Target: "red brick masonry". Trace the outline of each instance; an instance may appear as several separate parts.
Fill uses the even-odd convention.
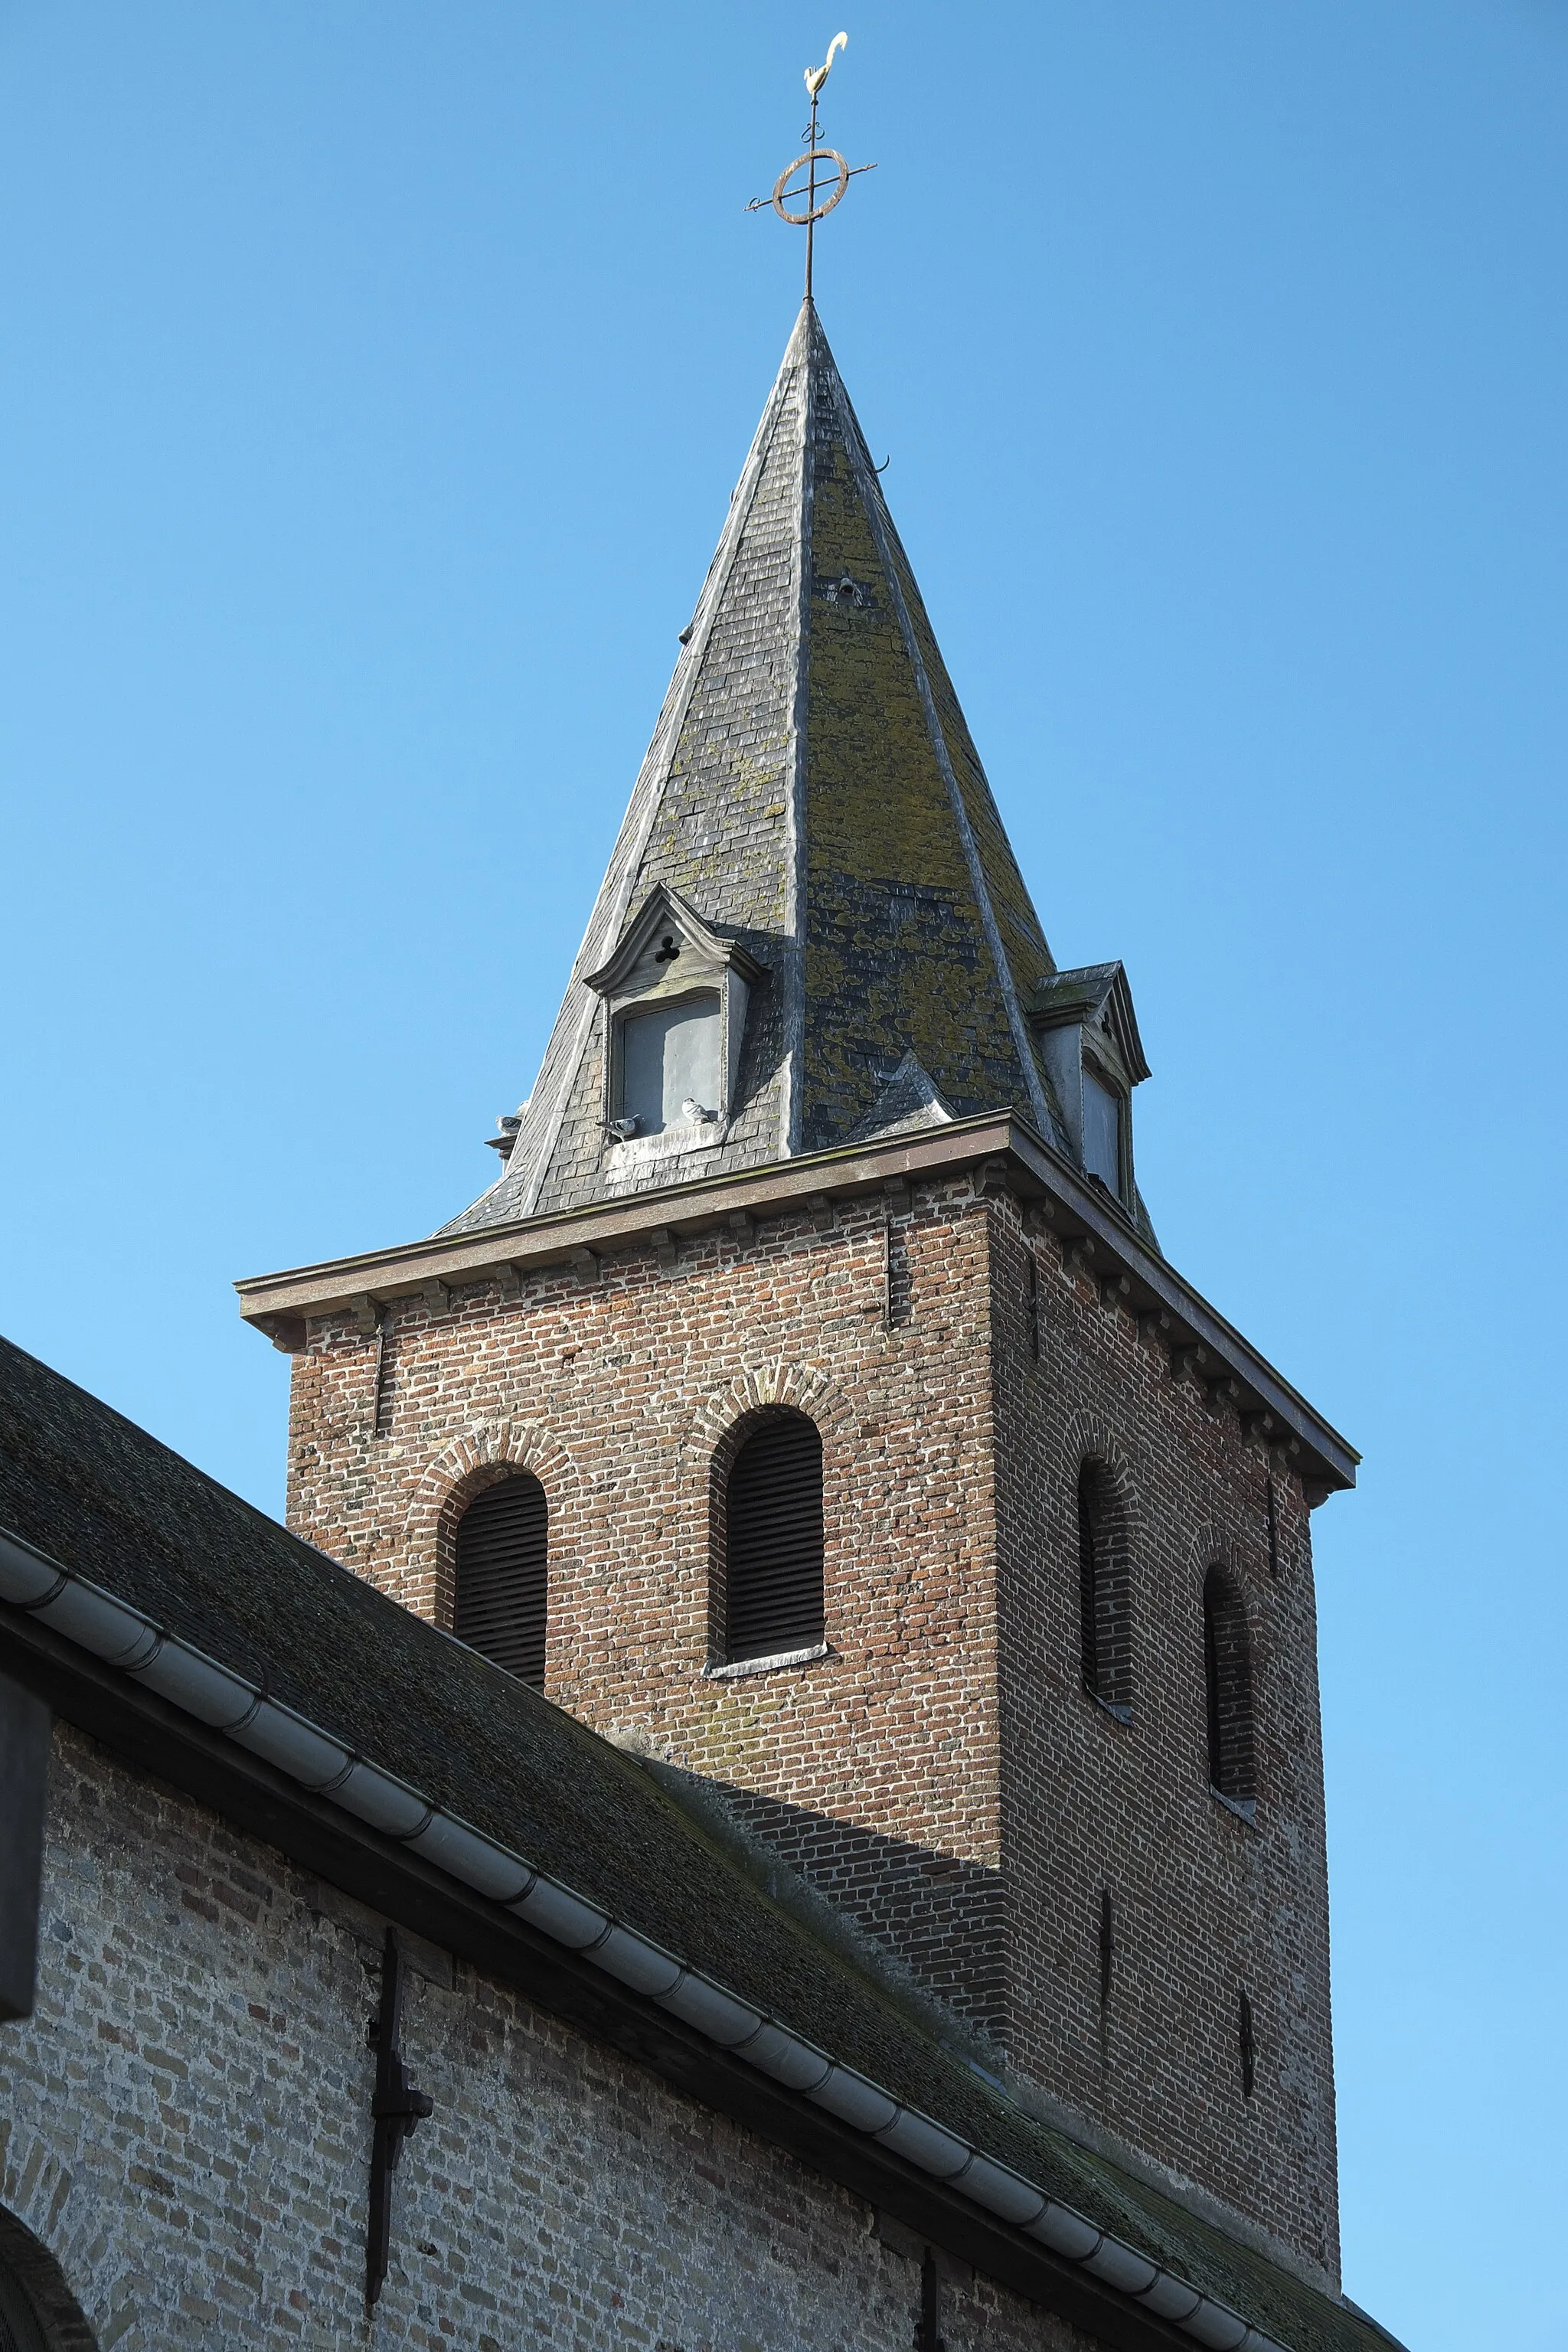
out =
[[[379,1336],[345,1313],[315,1319],[293,1370],[289,1524],[429,1619],[451,1623],[453,1528],[468,1496],[512,1465],[539,1475],[552,1510],[548,1694],[604,1731],[643,1732],[671,1759],[730,1790],[749,1821],[999,2045],[1015,2070],[1335,2273],[1337,2238],[1321,1780],[1308,1508],[1297,1477],[1089,1278],[1009,1193],[953,1177],[841,1205],[827,1225],[803,1213],[658,1245],[639,1240],[585,1274],[552,1268],[454,1290],[445,1312],[406,1297],[384,1306]],[[747,1412],[789,1402],[818,1421],[825,1445],[827,1657],[735,1680],[709,1677],[710,1471],[715,1451]],[[1132,1721],[1123,1726],[1081,1688],[1076,1479],[1086,1452],[1108,1465],[1125,1531],[1132,1612]],[[1208,1790],[1201,1584],[1217,1560],[1246,1596],[1257,1685],[1258,1803],[1249,1823]],[[1256,2086],[1244,2097],[1238,2021],[1244,1991],[1255,2020]]]

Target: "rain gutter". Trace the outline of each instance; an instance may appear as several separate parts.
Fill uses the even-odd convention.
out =
[[[0,1529],[0,1599],[359,1821],[400,1844],[690,2027],[706,2040],[835,2116],[994,2218],[1005,2221],[1213,2352],[1284,2352],[1284,2348],[1232,2311],[842,2063],[520,1856],[431,1802],[410,1785],[354,1754],[342,1740],[156,1624],[141,1612]]]

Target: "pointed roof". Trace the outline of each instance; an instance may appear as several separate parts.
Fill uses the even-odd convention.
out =
[[[889,1076],[872,1109],[844,1139],[851,1144],[893,1137],[953,1122],[953,1111],[911,1050]]]
[[[803,306],[750,452],[547,1047],[500,1178],[448,1231],[554,1212],[677,1181],[778,1162],[863,1134],[906,1055],[952,1117],[1011,1108],[1060,1148],[1064,1131],[1031,1026],[1030,1009],[1056,968],[1003,827],[853,410],[813,305]],[[616,1015],[605,982],[632,971],[654,928],[689,918],[698,960],[727,942],[724,968],[746,975],[740,1012],[725,1011],[733,1078],[723,1118],[630,1152],[608,1125],[607,1061]]]
[[[1028,1010],[1037,1026],[1051,1027],[1083,1022],[1100,1024],[1116,1045],[1130,1085],[1137,1086],[1150,1076],[1123,965],[1116,961],[1058,972],[1042,981],[1029,1002]]]

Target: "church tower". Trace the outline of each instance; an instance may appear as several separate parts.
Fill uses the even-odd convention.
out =
[[[496,1182],[431,1239],[240,1284],[242,1313],[291,1354],[290,1527],[606,1734],[663,1760],[854,1922],[986,2070],[1096,2146],[1335,2289],[1338,2263],[1324,1838],[1309,1512],[1355,1475],[1352,1450],[1163,1257],[1136,1183],[1133,1095],[1148,1072],[1122,965],[1058,971],[1015,859],[826,340],[807,299],[752,446],[531,1095],[501,1127]]]

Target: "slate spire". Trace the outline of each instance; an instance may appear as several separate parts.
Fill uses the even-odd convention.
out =
[[[1029,1010],[1054,967],[827,341],[810,300],[803,306],[745,464],[533,1088],[496,1184],[446,1230],[472,1228],[786,1159],[918,1122],[1011,1108],[1058,1147],[1066,1131]],[[708,1030],[681,1031],[682,1021],[710,1013]]]

